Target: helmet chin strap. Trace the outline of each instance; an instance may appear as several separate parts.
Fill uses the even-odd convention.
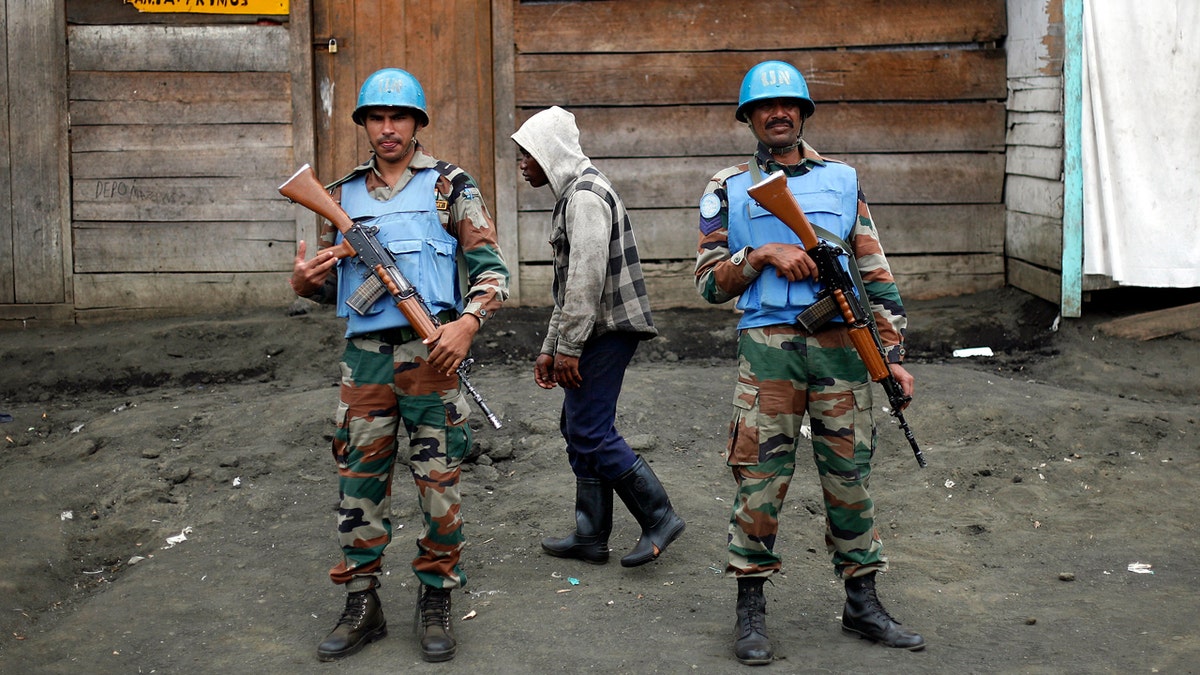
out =
[[[768,149],[771,154],[775,156],[779,156],[787,154],[801,146],[801,139],[798,138],[797,142],[785,146],[777,147],[768,146]]]
[[[772,155],[777,156],[785,155],[801,146],[803,142],[803,129],[806,118],[801,117],[800,132],[795,143],[789,144],[790,145],[776,147],[768,146],[768,150]]]

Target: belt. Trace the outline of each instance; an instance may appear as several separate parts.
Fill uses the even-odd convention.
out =
[[[400,345],[420,338],[415,329],[410,326],[400,326],[361,334],[353,337],[369,339],[392,345]],[[446,310],[436,315],[437,322],[441,324],[447,323],[458,318],[458,314],[453,310]]]

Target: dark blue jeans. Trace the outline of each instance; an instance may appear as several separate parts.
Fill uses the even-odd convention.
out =
[[[621,390],[626,369],[638,347],[639,337],[628,333],[612,332],[591,338],[585,343],[579,362],[582,385],[577,389],[564,389],[564,398],[560,422],[560,428],[567,447],[568,458],[575,476],[582,478],[598,478],[607,481],[615,480],[636,462],[637,456],[615,427],[616,406]]]

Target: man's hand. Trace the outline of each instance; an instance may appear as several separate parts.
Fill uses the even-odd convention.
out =
[[[569,356],[561,354],[557,354],[554,358],[554,379],[565,388],[576,389],[580,387],[582,383],[582,377],[579,370],[579,358],[574,356]]]
[[[556,385],[553,368],[554,357],[549,354],[539,354],[534,365],[534,375],[535,383],[540,387],[544,389],[553,389]]]
[[[818,269],[815,263],[800,245],[773,243],[751,250],[746,259],[747,263],[756,270],[762,270],[769,265],[775,268],[777,276],[786,278],[790,281],[798,281],[810,278],[816,280],[818,276]]]
[[[311,295],[321,289],[326,279],[337,263],[337,259],[331,251],[326,249],[317,252],[313,259],[306,261],[306,243],[303,239],[298,242],[297,254],[294,260],[293,273],[289,280],[290,286],[298,296],[306,296]]]
[[[915,378],[901,365],[897,363],[889,363],[888,365],[890,372],[900,385],[902,390],[905,395],[911,398],[914,394],[915,388]],[[910,401],[900,408],[903,410],[912,402]]]
[[[436,370],[447,375],[452,375],[467,356],[475,335],[480,327],[479,319],[473,314],[465,314],[454,321],[438,326],[423,342],[429,349],[428,363]]]

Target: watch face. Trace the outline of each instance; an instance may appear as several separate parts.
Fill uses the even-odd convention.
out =
[[[718,214],[721,206],[719,197],[714,193],[707,193],[701,198],[699,206],[700,210],[700,215],[704,218],[712,218]]]

